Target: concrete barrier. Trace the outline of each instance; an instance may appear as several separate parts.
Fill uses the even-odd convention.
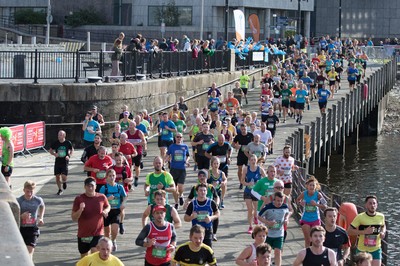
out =
[[[29,255],[25,244],[19,230],[20,212],[20,207],[15,197],[10,190],[5,180],[4,176],[0,172],[0,214],[2,226],[0,226],[0,233],[2,241],[0,241],[0,265],[17,266],[23,265],[28,266],[34,265]]]

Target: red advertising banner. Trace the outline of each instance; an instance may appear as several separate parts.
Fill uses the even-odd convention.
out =
[[[31,123],[25,125],[26,139],[25,149],[28,150],[44,147],[45,143],[45,123],[42,121],[39,122]]]
[[[24,125],[16,125],[18,126],[14,126],[10,127],[10,128],[12,132],[12,141],[14,145],[14,153],[18,153],[24,151],[24,134],[25,132]],[[3,143],[0,137],[0,154],[2,154],[2,149]]]

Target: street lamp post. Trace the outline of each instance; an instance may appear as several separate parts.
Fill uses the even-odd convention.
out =
[[[339,29],[338,31],[339,39],[341,39],[342,31],[342,17],[341,19],[342,15],[342,0],[339,0]]]
[[[50,24],[52,21],[51,8],[51,4],[50,0],[48,0],[47,12],[47,16],[46,20],[47,24],[46,37],[45,44],[48,45],[49,45],[50,41]]]
[[[274,29],[274,33],[275,41],[276,43],[277,35],[276,37],[277,33],[277,14],[273,14],[272,16],[273,16]]]
[[[228,40],[228,23],[229,7],[229,0],[225,0],[225,30],[224,34],[225,40]]]
[[[301,32],[301,0],[298,0],[298,10],[297,25],[297,34],[299,34],[300,36]]]

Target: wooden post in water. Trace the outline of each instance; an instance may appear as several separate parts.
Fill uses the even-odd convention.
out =
[[[314,174],[315,172],[315,163],[316,149],[315,145],[316,141],[316,124],[315,122],[311,122],[310,133],[310,149],[309,168],[309,173]]]
[[[345,136],[349,136],[350,131],[349,128],[349,122],[350,104],[350,95],[348,94],[346,94],[345,101],[345,107],[344,120]]]
[[[304,130],[303,128],[299,128],[298,134],[299,136],[299,156],[298,160],[300,161],[303,168],[304,168]]]
[[[339,127],[337,125],[337,115],[338,109],[336,104],[333,104],[332,107],[332,124],[331,128],[332,132],[332,146],[334,151],[338,150],[337,149],[337,138],[338,136],[337,131]]]
[[[317,167],[320,167],[321,165],[321,119],[322,118],[318,117],[316,119],[316,163]]]
[[[321,137],[322,141],[321,146],[321,164],[324,166],[326,166],[326,153],[327,135],[327,116],[325,112],[323,115],[322,113],[321,126]]]
[[[326,155],[326,160],[327,168],[329,169],[330,158],[332,149],[332,131],[333,126],[332,119],[332,109],[330,108],[328,108],[327,115],[327,132]]]

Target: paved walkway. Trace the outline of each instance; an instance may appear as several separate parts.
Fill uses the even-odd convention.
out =
[[[19,157],[15,159],[15,173],[13,179],[13,193],[17,196],[21,196],[23,183],[28,179],[32,179],[40,184],[38,195],[42,196],[46,204],[45,225],[41,229],[41,235],[34,256],[34,263],[40,266],[74,265],[79,258],[76,239],[77,225],[70,218],[72,204],[75,196],[83,192],[83,181],[86,175],[83,171],[83,165],[79,160],[82,150],[77,150],[72,157],[71,161],[68,188],[61,197],[56,195],[57,190],[53,176],[53,164],[54,158],[45,152],[39,152],[30,157]],[[220,265],[234,265],[234,260],[247,245],[253,242],[247,231],[246,207],[242,197],[243,191],[238,191],[237,167],[232,165],[230,172],[227,196],[224,202],[226,207],[221,213],[220,224],[218,232],[218,241],[213,243],[214,251]],[[130,194],[127,206],[127,213],[125,223],[126,233],[117,237],[118,251],[113,254],[117,256],[127,265],[143,265],[144,248],[135,246],[134,242],[141,229],[141,216],[146,206],[146,201],[143,191],[143,181],[146,174],[152,171],[152,160],[159,152],[155,140],[150,140],[148,156],[144,160],[145,167],[140,178],[140,183],[138,188]],[[294,259],[298,252],[303,246],[303,238],[301,230],[295,221],[291,219],[288,231],[288,235],[283,254],[283,265],[292,265]],[[271,164],[280,153],[286,139],[293,131],[299,127],[291,117],[286,124],[279,125],[276,136],[274,154],[268,157],[267,164]],[[184,226],[177,230],[178,244],[187,241],[190,224],[183,221],[184,210],[178,209]],[[310,111],[306,110],[303,120],[303,125],[313,121],[319,114],[317,102],[313,100]],[[258,112],[259,100],[259,90],[254,90],[249,93],[249,105],[244,108]],[[187,196],[189,187],[194,184],[197,176],[191,167],[188,171],[185,193]],[[346,82],[344,82],[340,91],[335,95],[335,99],[340,99],[348,91]],[[372,69],[369,67],[367,72],[371,73]]]

